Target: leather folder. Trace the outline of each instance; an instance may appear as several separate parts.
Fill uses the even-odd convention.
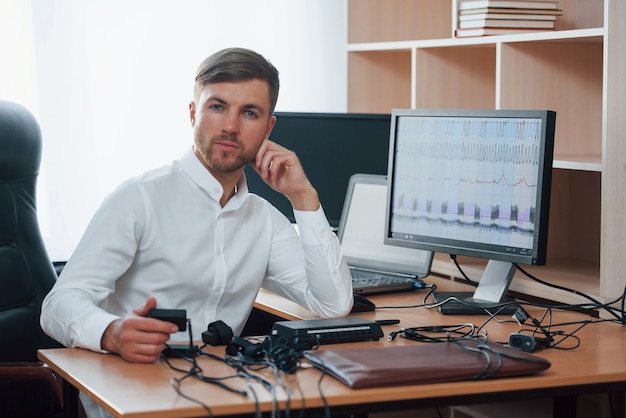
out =
[[[551,363],[541,357],[490,341],[463,340],[432,343],[418,343],[411,345],[359,348],[340,348],[322,349],[304,352],[304,357],[318,369],[331,375],[352,389],[388,386],[419,384],[518,376],[538,373],[549,368]]]

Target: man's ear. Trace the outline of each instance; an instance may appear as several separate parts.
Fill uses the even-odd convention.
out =
[[[189,104],[189,113],[191,125],[194,126],[195,122],[195,111],[196,113],[195,102],[193,101],[192,100]]]
[[[271,116],[268,122],[268,124],[266,130],[264,139],[268,139],[273,128],[276,122],[276,116]]]

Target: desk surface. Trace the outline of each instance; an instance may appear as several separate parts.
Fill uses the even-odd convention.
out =
[[[320,372],[312,368],[299,370],[295,375],[284,375],[284,381],[291,389],[291,398],[282,388],[276,390],[279,405],[283,410],[287,405],[291,411],[297,411],[305,405],[309,408],[322,408],[325,400],[332,407],[351,405],[368,405],[409,402],[417,407],[468,401],[475,395],[487,400],[490,396],[502,399],[536,395],[541,392],[546,396],[602,391],[623,390],[626,386],[626,329],[619,325],[607,322],[590,324],[575,334],[582,339],[580,347],[570,351],[550,349],[535,353],[551,362],[551,368],[537,376],[369,389],[352,390],[327,375],[322,381],[323,398],[318,389]],[[131,364],[114,355],[104,355],[80,349],[48,349],[39,351],[39,358],[55,370],[73,386],[85,392],[116,416],[133,417],[179,417],[206,416],[207,412],[203,407],[177,394],[169,382],[173,378],[180,378],[184,374],[172,370],[163,362],[152,364]],[[181,382],[182,393],[206,402],[214,415],[254,413],[256,405],[252,395],[247,398],[192,378]],[[403,327],[467,323],[481,324],[488,318],[481,316],[472,317],[444,316],[435,311],[422,308],[383,308],[373,312],[358,314],[367,319],[401,319],[401,324],[382,327],[386,335]],[[274,295],[263,292],[257,301],[257,306],[289,319],[312,318],[312,314]],[[424,292],[371,297],[378,306],[416,305],[422,302]],[[486,327],[492,341],[507,341],[509,334],[520,330],[515,322],[500,323],[491,320]],[[232,369],[216,360],[201,357],[199,364],[205,375],[214,376],[232,375]],[[346,344],[341,347],[389,346],[419,343],[400,338],[392,342],[386,340]],[[253,384],[262,411],[272,411],[273,396],[259,385]],[[559,312],[554,315],[553,322],[578,321],[589,317],[571,312]],[[246,383],[241,379],[231,379],[228,383],[246,391]],[[220,355],[224,354],[224,347],[208,347],[207,351]],[[260,373],[269,380],[276,382],[270,369]],[[559,327],[570,331],[577,327],[572,325]],[[175,364],[185,368],[183,360],[176,360]],[[320,349],[332,348],[338,345],[324,345]]]

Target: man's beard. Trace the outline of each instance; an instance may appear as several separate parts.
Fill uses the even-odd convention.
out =
[[[196,133],[196,145],[204,162],[209,168],[218,172],[229,173],[235,172],[243,167],[248,163],[255,159],[256,153],[247,152],[236,137],[229,135],[219,135],[212,137],[209,141],[200,133]],[[224,151],[218,151],[213,147],[217,141],[227,141],[232,142],[238,145],[237,150],[232,152]],[[237,153],[235,156],[233,153],[243,150],[243,153]]]

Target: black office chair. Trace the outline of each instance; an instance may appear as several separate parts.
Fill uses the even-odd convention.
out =
[[[42,332],[39,321],[42,300],[54,284],[57,275],[44,247],[39,228],[36,210],[36,184],[42,153],[41,135],[38,123],[28,110],[17,104],[0,100],[0,417],[48,417],[58,415],[62,410],[62,397],[61,380],[44,364],[37,360],[37,349],[59,347],[57,343]]]

